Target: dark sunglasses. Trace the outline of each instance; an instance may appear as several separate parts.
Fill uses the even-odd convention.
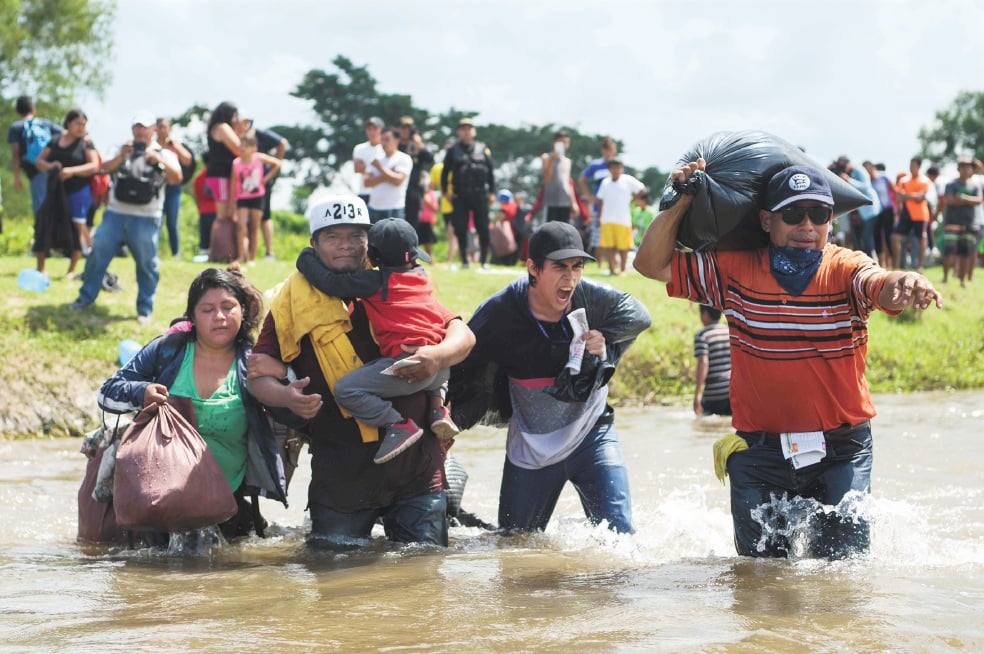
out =
[[[781,216],[783,221],[788,225],[794,226],[802,223],[804,217],[808,216],[811,222],[815,225],[820,226],[828,223],[832,217],[832,209],[825,206],[806,207],[798,206],[788,206],[781,209]]]

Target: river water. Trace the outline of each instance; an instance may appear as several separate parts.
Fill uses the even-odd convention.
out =
[[[75,544],[77,491],[85,467],[77,439],[0,442],[0,651],[11,652],[270,651],[597,652],[984,651],[984,443],[979,426],[984,415],[984,392],[877,396],[872,516],[872,550],[868,556],[846,561],[745,559],[734,555],[727,491],[713,476],[710,445],[729,428],[722,418],[694,419],[687,406],[618,410],[616,419],[629,465],[637,534],[620,536],[585,524],[575,493],[566,491],[546,533],[503,538],[474,528],[453,528],[450,549],[392,546],[378,539],[362,551],[345,553],[311,552],[304,547],[307,470],[303,463],[291,485],[290,509],[263,504],[273,535],[193,556],[83,548]],[[494,522],[504,443],[503,432],[481,428],[459,438],[453,452],[470,473],[464,508]]]

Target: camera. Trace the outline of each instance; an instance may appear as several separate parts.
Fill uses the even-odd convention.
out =
[[[133,152],[138,155],[143,154],[146,150],[147,144],[143,142],[136,141],[132,143],[133,147]]]

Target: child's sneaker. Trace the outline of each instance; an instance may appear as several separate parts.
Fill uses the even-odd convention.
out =
[[[448,440],[453,438],[459,434],[460,430],[451,418],[448,408],[445,405],[440,408],[432,410],[430,414],[431,424],[431,430],[437,438],[444,440]]]
[[[381,464],[394,458],[420,439],[424,432],[412,419],[407,418],[402,421],[389,426],[377,452],[374,458],[374,463]]]

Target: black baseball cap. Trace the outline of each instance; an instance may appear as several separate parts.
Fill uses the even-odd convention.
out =
[[[578,257],[596,261],[596,259],[582,249],[583,245],[579,232],[570,224],[558,221],[553,221],[544,224],[534,232],[530,239],[529,246],[529,257],[534,260],[547,259],[554,261]]]
[[[404,218],[385,218],[372,225],[368,233],[368,253],[371,260],[378,265],[389,266],[400,266],[419,259],[425,262],[430,262],[431,258],[426,252],[418,248],[418,237],[416,231]]]

